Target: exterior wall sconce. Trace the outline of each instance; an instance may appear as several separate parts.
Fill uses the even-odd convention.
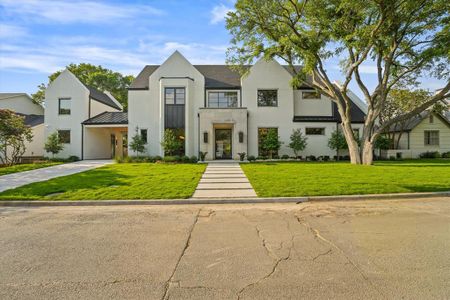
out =
[[[238,135],[239,137],[239,143],[243,143],[244,141],[244,134],[241,130]]]
[[[208,132],[205,131],[203,134],[203,142],[207,144],[208,142]]]

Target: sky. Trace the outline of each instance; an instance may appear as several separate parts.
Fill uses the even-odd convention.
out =
[[[233,8],[234,0],[133,0],[128,1],[108,0],[97,1],[91,0],[0,0],[0,92],[19,92],[34,93],[40,83],[47,83],[49,75],[71,63],[89,63],[102,66],[127,75],[136,75],[148,64],[160,64],[177,49],[193,64],[225,64],[225,53],[231,38],[225,27],[225,14]],[[366,64],[361,71],[372,89],[375,84],[375,66]],[[331,61],[327,66],[332,79],[342,80],[337,61]],[[439,87],[439,81],[427,80],[424,88],[435,89]],[[353,82],[350,87],[357,95],[362,96]]]

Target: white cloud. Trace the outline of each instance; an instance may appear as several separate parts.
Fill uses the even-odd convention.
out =
[[[0,0],[0,4],[3,8],[5,13],[14,16],[19,16],[27,20],[36,20],[40,21],[45,20],[61,23],[109,23],[116,22],[123,19],[131,19],[139,15],[162,15],[164,11],[145,5],[114,5],[96,1],[80,0],[71,1],[69,0],[60,0],[56,1],[50,0]]]
[[[19,26],[13,25],[4,24],[0,24],[0,38],[13,38],[22,37],[28,34],[25,28]]]
[[[224,5],[225,4],[221,4],[214,7],[213,8],[211,12],[211,21],[210,19],[211,24],[216,24],[221,22],[225,20],[225,16],[226,17],[228,12],[232,11],[233,9]]]

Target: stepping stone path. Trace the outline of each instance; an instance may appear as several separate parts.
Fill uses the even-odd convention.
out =
[[[253,198],[257,196],[248,179],[238,163],[222,163],[216,162],[214,163],[209,163],[196,189],[192,198]]]

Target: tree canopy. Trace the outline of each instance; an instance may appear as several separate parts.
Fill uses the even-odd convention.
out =
[[[33,135],[30,126],[25,125],[24,117],[16,114],[13,111],[5,109],[0,109],[0,163],[6,165],[10,165],[18,163],[21,157],[26,151],[25,142],[32,142]]]
[[[372,164],[374,142],[384,129],[401,120],[406,119],[426,109],[435,103],[450,96],[450,64],[450,3],[446,0],[238,0],[235,5],[236,10],[227,14],[227,27],[232,36],[232,44],[227,53],[227,62],[233,65],[247,65],[262,57],[279,59],[290,66],[294,74],[293,85],[297,86],[302,83],[312,86],[320,93],[331,98],[336,104],[342,120],[342,129],[348,144],[352,163]],[[377,123],[380,113],[386,102],[391,89],[400,83],[415,86],[420,84],[423,76],[441,79],[444,83],[441,89],[427,98],[424,102],[408,112],[381,123]],[[351,125],[351,109],[352,102],[347,88],[352,81],[358,86],[368,106],[360,147],[353,135]],[[340,60],[339,68],[343,75],[343,81],[337,85],[326,65]],[[374,89],[370,89],[362,70],[369,64],[374,67],[376,80]],[[297,64],[301,64],[303,68],[293,68]]]
[[[101,91],[109,91],[123,106],[125,111],[127,109],[127,104],[128,88],[134,79],[133,75],[122,75],[121,73],[112,71],[112,70],[86,63],[81,63],[79,64],[69,64],[66,68],[74,74],[80,81]],[[50,75],[49,80],[47,85],[43,83],[38,86],[38,91],[32,95],[33,102],[42,103],[45,97],[45,92],[46,86],[59,76],[62,70],[60,70]]]

